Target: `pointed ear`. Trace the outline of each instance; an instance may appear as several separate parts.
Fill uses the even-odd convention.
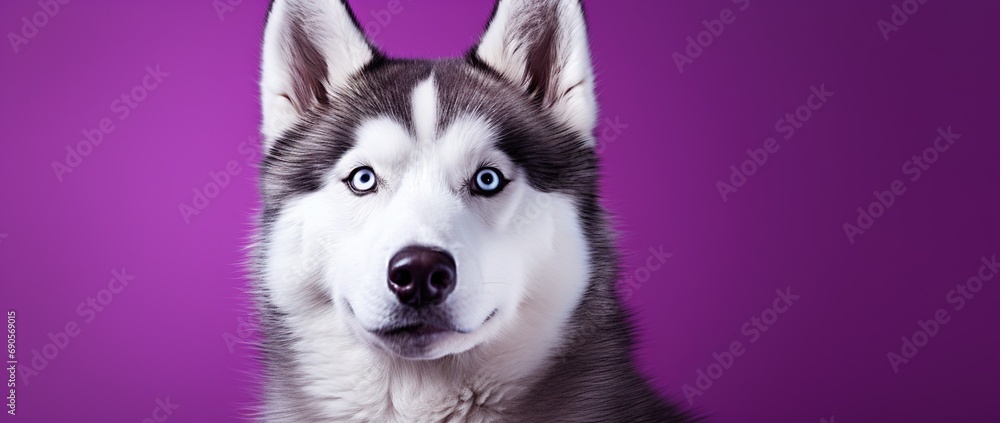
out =
[[[265,30],[262,57],[261,97],[263,117],[262,131],[265,139],[265,152],[281,133],[288,129],[308,110],[327,101],[331,92],[341,87],[354,75],[372,61],[382,57],[365,36],[346,2],[342,0],[274,0],[271,5]]]
[[[580,0],[499,0],[495,7],[493,16],[478,46],[471,53],[511,82],[539,100],[559,119],[573,128],[591,134],[596,123],[597,107],[594,91],[594,81],[585,18]]]

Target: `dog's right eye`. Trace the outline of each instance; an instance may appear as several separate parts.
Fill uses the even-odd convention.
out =
[[[372,168],[366,166],[354,169],[348,177],[344,181],[353,192],[357,195],[364,195],[374,192],[377,186],[377,178]]]

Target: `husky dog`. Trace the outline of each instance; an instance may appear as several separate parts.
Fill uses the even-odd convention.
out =
[[[262,215],[253,253],[255,295],[263,332],[262,348],[266,377],[260,420],[277,422],[338,421],[682,422],[692,418],[658,397],[632,362],[633,332],[616,294],[617,256],[606,213],[599,203],[594,131],[597,112],[586,25],[580,0],[499,0],[480,42],[463,57],[436,61],[387,58],[365,37],[348,5],[342,0],[279,0],[272,2],[263,41],[261,91],[265,156],[261,166]]]

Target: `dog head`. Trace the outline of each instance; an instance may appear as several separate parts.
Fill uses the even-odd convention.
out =
[[[579,0],[500,0],[479,44],[465,57],[433,61],[388,59],[366,38],[346,3],[334,0],[274,1],[265,31],[261,86],[265,158],[262,165],[262,193],[264,200],[262,288],[270,304],[282,314],[321,329],[327,325],[346,325],[359,342],[402,358],[431,360],[488,344],[516,331],[542,333],[565,322],[588,284],[591,252],[584,235],[589,213],[595,213],[596,160],[592,133],[597,114],[584,15]]]

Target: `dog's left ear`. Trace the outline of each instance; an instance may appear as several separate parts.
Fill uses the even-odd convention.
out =
[[[591,135],[596,123],[597,107],[594,90],[594,80],[583,8],[580,0],[499,0],[495,7],[493,16],[480,42],[470,54],[498,72],[506,79],[540,101],[554,116],[574,129]]]

